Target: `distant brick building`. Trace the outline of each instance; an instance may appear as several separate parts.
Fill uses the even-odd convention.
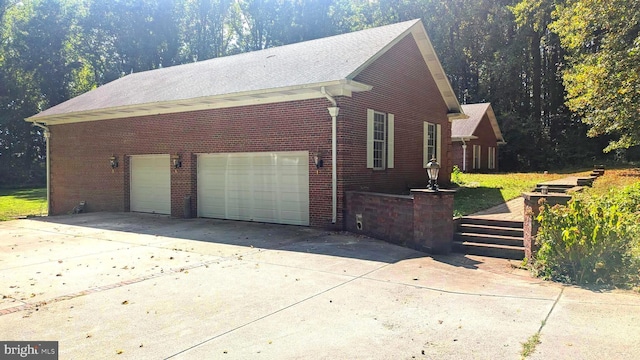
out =
[[[467,172],[490,172],[499,170],[498,161],[498,146],[505,143],[493,110],[489,103],[483,103],[479,104],[472,104],[462,105],[463,113],[469,117],[465,119],[457,119],[452,122],[452,133],[451,138],[452,142],[453,164],[458,166],[460,170]]]
[[[269,49],[128,75],[49,109],[25,120],[47,126],[50,132],[50,214],[68,213],[81,201],[86,201],[85,211],[131,211],[167,214],[178,218],[191,212],[192,216],[342,228],[344,191],[403,192],[410,186],[426,184],[425,165],[432,156],[442,163],[440,182],[447,184],[452,167],[451,120],[464,115],[421,23],[415,20],[377,28]]]

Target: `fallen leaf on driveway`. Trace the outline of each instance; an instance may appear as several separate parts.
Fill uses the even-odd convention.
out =
[[[126,305],[129,304],[128,300],[126,300],[122,302],[122,305]]]

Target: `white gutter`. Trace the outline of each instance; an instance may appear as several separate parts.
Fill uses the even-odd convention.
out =
[[[50,137],[50,133],[49,128],[43,125],[33,121],[33,125],[44,129],[44,134],[46,145],[46,171],[47,193],[47,214],[50,215],[51,208],[50,195]]]
[[[324,86],[321,89],[322,94],[330,101],[333,106],[327,108],[332,119],[332,188],[332,224],[335,224],[337,221],[337,117],[339,113],[339,108],[336,101],[326,90]]]

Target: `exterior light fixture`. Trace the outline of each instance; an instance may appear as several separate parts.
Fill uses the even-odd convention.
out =
[[[436,191],[438,191],[438,187],[437,182],[439,171],[441,167],[439,163],[437,162],[435,158],[432,158],[426,166],[426,171],[429,179],[429,183],[428,188],[429,189]]]
[[[171,156],[171,164],[174,169],[180,168],[182,165],[181,159],[179,154],[177,154]]]
[[[321,152],[317,151],[319,152],[316,152],[312,153],[314,163],[317,169],[323,167],[323,160],[321,156]]]
[[[110,165],[112,169],[112,171],[116,168],[117,168],[119,164],[118,165],[118,160],[117,156],[113,155],[110,158]]]

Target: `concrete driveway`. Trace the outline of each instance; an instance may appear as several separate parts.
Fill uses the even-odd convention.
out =
[[[0,222],[0,341],[59,341],[60,359],[381,359],[519,359],[523,343],[540,330],[542,339],[531,359],[640,359],[640,294],[629,292],[598,292],[541,281],[501,260],[458,255],[435,257],[364,237],[299,227],[200,219],[181,220],[152,215],[111,213],[95,213],[78,215]]]

